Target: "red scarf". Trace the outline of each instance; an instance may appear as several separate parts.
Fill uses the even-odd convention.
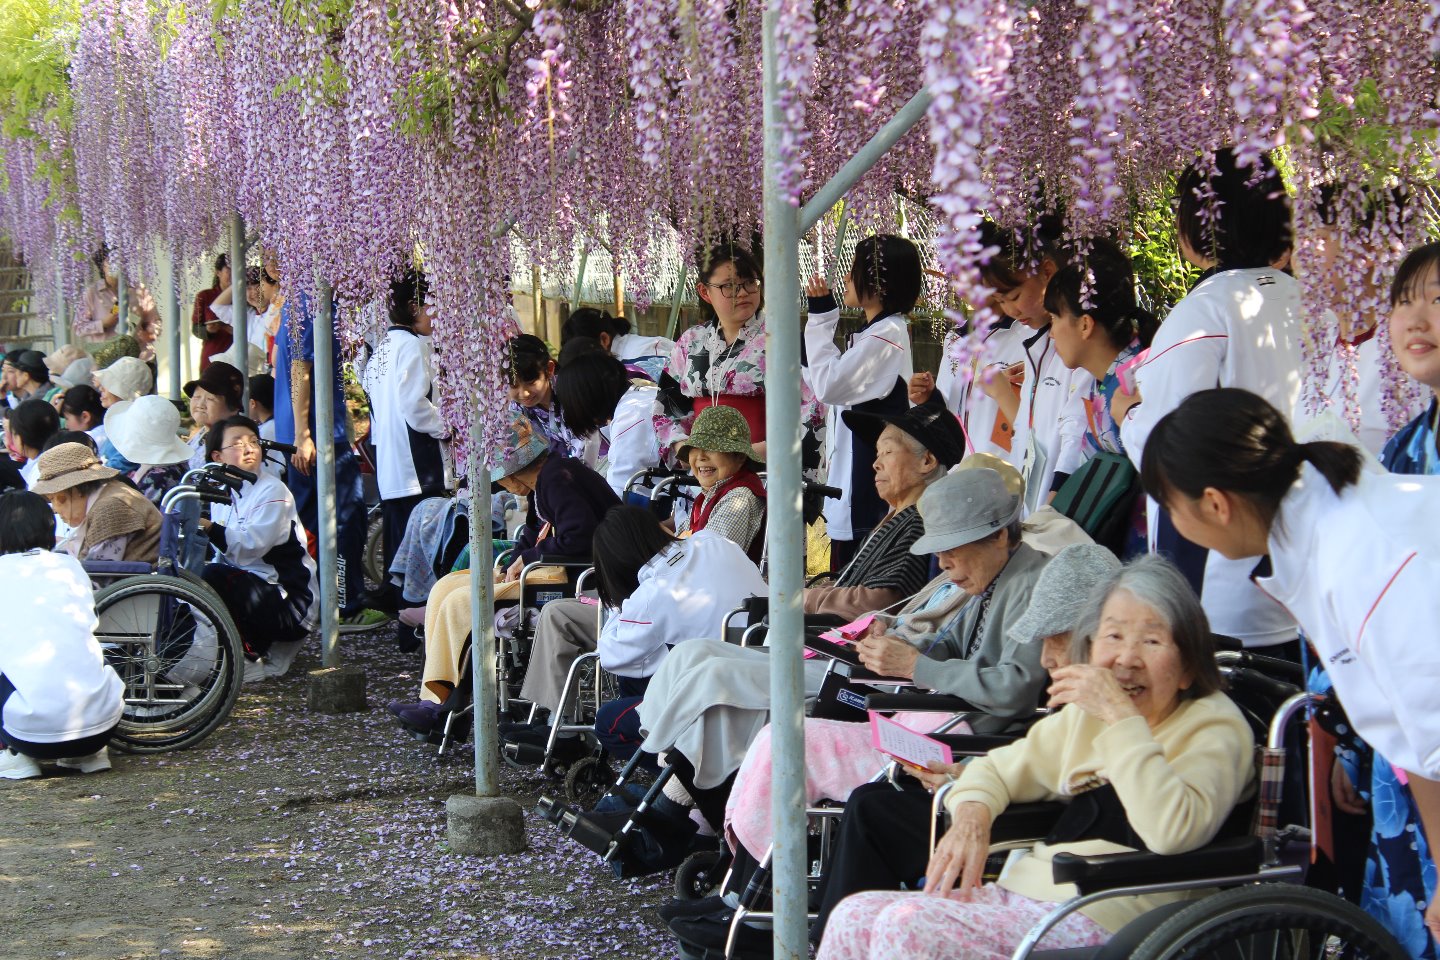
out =
[[[704,529],[714,505],[734,488],[739,487],[749,490],[763,501],[766,495],[764,484],[756,473],[747,466],[719,484],[708,494],[703,494],[693,503],[690,521],[690,529],[692,534]]]

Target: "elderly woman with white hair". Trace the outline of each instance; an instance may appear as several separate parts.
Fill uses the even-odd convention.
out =
[[[746,649],[718,640],[692,640],[673,649],[654,676],[639,709],[645,752],[665,753],[676,775],[667,787],[668,811],[683,820],[687,803],[694,802],[714,829],[720,829],[731,783],[747,749],[769,718],[769,658],[766,651]],[[845,413],[855,433],[869,432],[876,439],[875,484],[892,512],[877,526],[833,586],[806,588],[803,604],[806,611],[836,613],[850,619],[874,610],[892,607],[924,586],[928,558],[911,550],[924,532],[918,504],[928,485],[941,479],[963,454],[963,435],[955,418],[942,408],[924,407],[889,416]],[[815,661],[806,664],[807,696],[817,695],[824,669]]]
[[[1061,851],[1089,855],[1145,850],[1164,855],[1188,852],[1213,841],[1253,782],[1253,735],[1242,713],[1222,691],[1207,620],[1184,578],[1164,559],[1144,556],[1111,576],[1096,592],[1077,622],[1074,663],[1054,670],[1048,704],[1056,711],[1034,725],[1024,738],[967,764],[945,802],[952,821],[926,866],[924,892],[866,892],[847,898],[829,915],[817,960],[878,960],[895,956],[974,960],[1008,956],[1026,932],[1056,904],[1074,895],[1074,887],[1054,881],[1051,860]],[[1063,802],[1067,807],[1044,842],[1012,860],[995,884],[980,885],[994,819],[1012,803]],[[1045,938],[1050,949],[1099,945],[1137,916],[1162,904],[1199,895],[1192,891],[1119,897],[1086,906],[1057,925]],[[873,849],[879,860],[892,856],[888,843]]]

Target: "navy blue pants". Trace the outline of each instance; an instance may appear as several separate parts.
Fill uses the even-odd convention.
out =
[[[367,529],[367,514],[358,459],[346,444],[335,445],[335,483],[337,540],[337,561],[339,588],[339,608],[341,616],[354,615],[363,605],[365,592],[363,566],[363,553]],[[306,530],[318,538],[318,495],[316,474],[304,475],[289,464],[287,484],[295,498],[299,517]],[[316,466],[318,471],[319,460],[317,455]]]
[[[601,705],[597,712],[595,731],[598,740],[608,753],[621,761],[628,761],[639,748],[644,739],[641,735],[638,709],[650,679],[618,677],[620,698]]]
[[[107,745],[112,736],[114,728],[88,737],[68,741],[39,743],[24,740],[13,736],[0,724],[0,744],[18,753],[36,760],[50,760],[89,756]],[[13,683],[0,673],[0,718],[3,718],[4,704],[15,690]]]
[[[227,563],[212,563],[205,566],[202,578],[222,599],[240,633],[247,655],[254,657],[263,656],[274,642],[293,642],[307,635],[303,622],[307,607],[296,599],[287,600],[278,585],[269,583],[258,576]],[[303,592],[308,599],[308,590]]]

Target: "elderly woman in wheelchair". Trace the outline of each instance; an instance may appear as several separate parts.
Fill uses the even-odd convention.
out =
[[[1165,561],[1146,557],[1125,568],[1104,585],[1077,630],[1077,662],[1054,671],[1048,705],[1061,709],[1037,723],[1023,739],[967,764],[943,801],[953,820],[930,857],[922,892],[866,892],[844,899],[829,917],[819,955],[822,960],[889,957],[987,958],[1008,956],[1027,931],[1074,890],[1053,880],[1052,860],[1058,853],[1098,854],[1142,850],[1164,855],[1194,850],[1214,839],[1253,784],[1253,732],[1241,711],[1222,690],[1204,612],[1178,572]],[[1013,804],[1058,800],[1066,806],[1044,841],[1013,855],[995,882],[982,885],[995,819]],[[1068,916],[1049,932],[1049,946],[1094,946],[1150,908],[1185,895],[1174,893],[1105,899]]]

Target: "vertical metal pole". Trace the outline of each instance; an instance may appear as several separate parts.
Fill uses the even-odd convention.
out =
[[[776,73],[778,0],[767,0],[763,16],[763,189],[765,234],[764,255],[767,306],[766,359],[767,501],[772,505],[767,526],[770,564],[769,598],[771,662],[772,781],[774,944],[775,960],[803,960],[808,957],[806,856],[802,591],[804,583],[804,534],[801,506],[800,332],[798,230],[797,210],[776,184],[780,133],[785,120],[777,111],[778,78]]]
[[[484,441],[484,423],[478,413],[471,427],[468,457],[468,475],[472,494],[470,522],[471,632],[471,652],[476,795],[486,797],[498,796],[497,760],[499,743],[497,708],[496,643],[494,632],[493,553],[490,525],[490,484],[487,465],[481,453]]]
[[[615,313],[614,316],[619,317],[624,317],[625,313],[624,298],[624,283],[623,278],[617,266],[612,269],[612,275]]]
[[[317,514],[319,545],[319,582],[321,609],[321,637],[324,667],[340,667],[340,654],[338,643],[339,587],[337,573],[337,538],[334,424],[336,415],[333,392],[335,379],[333,314],[332,305],[332,288],[327,280],[317,278],[318,300],[313,330],[314,360],[312,375],[314,406],[318,505]],[[232,276],[236,261],[232,259]]]
[[[682,298],[688,279],[688,264],[682,264],[675,288],[672,297],[666,329],[666,338],[672,341],[676,339],[677,328]]]
[[[179,401],[182,393],[182,328],[184,324],[181,313],[179,290],[179,268],[171,251],[164,276],[166,300],[170,316],[167,326],[168,362],[169,377],[168,396],[172,401]]]
[[[833,256],[827,274],[827,283],[832,290],[837,290],[838,275],[843,255],[844,246],[850,224],[850,207],[847,203],[842,205],[840,219],[837,226]],[[836,299],[841,299],[838,295]]]
[[[70,342],[70,333],[65,292],[65,281],[63,265],[63,251],[57,242],[54,260],[54,315],[52,323],[52,343],[57,350]]]
[[[229,255],[232,278],[232,333],[241,372],[244,376],[241,412],[248,414],[249,409],[248,322],[249,307],[246,297],[246,279],[245,274],[246,256],[244,222],[242,217],[236,213],[230,224]],[[330,310],[327,295],[325,304],[321,309]],[[318,345],[316,371],[318,372]]]
[[[588,264],[589,247],[587,246],[582,248],[581,254],[576,274],[570,306],[572,311],[579,309],[583,290],[583,286]]]
[[[113,332],[113,336],[121,336],[128,332],[129,310],[129,284],[127,272],[122,268],[117,270],[117,322]]]
[[[543,339],[545,338],[543,301],[543,292],[541,268],[537,265],[532,267],[532,332]]]

